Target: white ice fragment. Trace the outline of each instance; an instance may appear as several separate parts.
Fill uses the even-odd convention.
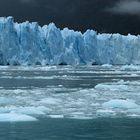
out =
[[[100,90],[108,90],[113,91],[120,90],[118,91],[123,90],[127,90],[128,88],[128,86],[127,85],[119,84],[99,84],[95,86],[95,89]]]
[[[102,67],[109,68],[113,67],[112,66],[111,64],[103,64]]]
[[[15,110],[17,113],[20,113],[28,115],[45,115],[45,113],[40,109],[42,108],[34,107],[20,107]]]
[[[54,98],[50,97],[46,98],[45,98],[40,101],[40,103],[45,104],[57,104],[62,101],[59,99]]]
[[[111,100],[107,102],[103,103],[102,107],[103,106],[105,108],[112,108],[125,109],[129,109],[138,108],[139,106],[135,103],[130,100],[125,100],[117,99],[113,99],[115,100]]]
[[[90,120],[94,118],[95,117],[90,116],[82,115],[84,116],[77,115],[73,115],[69,117],[67,117],[71,119],[82,120]]]
[[[22,114],[12,113],[2,113],[4,114],[0,114],[0,122],[20,122],[33,121],[37,121],[37,119],[31,116]]]
[[[132,65],[126,65],[121,67],[121,70],[130,71],[136,71],[140,70],[140,66],[139,65],[135,65],[131,64]]]
[[[97,110],[96,115],[102,117],[108,117],[115,116],[116,115],[115,111],[106,109],[104,110]]]
[[[131,114],[139,114],[140,116],[140,108],[133,108],[135,109],[130,109],[126,112],[129,112]]]
[[[58,85],[58,87],[63,87],[63,85]]]
[[[54,118],[60,118],[58,119],[63,118],[64,118],[64,115],[48,115],[48,117],[52,118],[56,119]]]
[[[129,116],[127,117],[136,118],[140,118],[140,115],[136,114],[130,114],[126,116]]]
[[[16,99],[11,98],[7,97],[0,97],[0,105],[3,105],[12,104],[16,102]]]
[[[134,73],[130,75],[133,77],[137,77],[138,75]]]

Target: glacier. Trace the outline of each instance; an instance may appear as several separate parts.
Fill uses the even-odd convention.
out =
[[[65,28],[62,30],[56,27],[54,23],[50,23],[49,25],[45,25],[42,27],[36,22],[29,23],[28,21],[22,23],[18,23],[14,22],[14,18],[10,16],[8,17],[0,17],[0,65],[57,65],[61,64],[61,65],[65,64],[70,65],[99,65],[106,64],[119,65],[140,64],[140,35],[136,36],[129,34],[126,36],[118,34],[108,34],[104,33],[100,34],[93,30],[88,30],[84,33],[83,33]]]

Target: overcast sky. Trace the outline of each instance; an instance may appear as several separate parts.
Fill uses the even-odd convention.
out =
[[[0,0],[0,16],[13,16],[17,22],[22,22],[26,20],[33,21],[38,21],[40,25],[49,24],[47,23],[53,22],[60,28],[66,27],[66,26],[72,29],[84,31],[87,29],[94,29],[99,32],[107,32],[111,33],[117,32],[123,34],[129,34],[127,33],[136,34],[140,34],[140,1],[138,0]]]

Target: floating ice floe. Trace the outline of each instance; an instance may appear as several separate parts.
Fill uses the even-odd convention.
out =
[[[96,115],[99,117],[112,117],[116,115],[116,112],[112,110],[106,109],[105,110],[101,109],[99,110],[97,110]]]
[[[51,118],[57,119],[60,118],[58,119],[64,118],[64,115],[49,115],[47,116]]]
[[[140,69],[140,65],[134,65],[130,64],[132,65],[125,65],[121,67],[121,70],[130,71],[139,71]]]
[[[34,117],[28,115],[13,113],[2,113],[4,114],[0,114],[0,122],[21,122],[32,121],[36,121],[38,120]]]
[[[100,90],[108,90],[113,91],[120,90],[118,91],[123,90],[127,90],[128,88],[128,86],[127,85],[119,84],[99,84],[95,86],[95,89]]]
[[[59,99],[54,98],[50,97],[46,98],[45,98],[40,101],[40,103],[45,104],[57,104],[62,101]]]
[[[17,107],[14,111],[18,113],[20,113],[28,115],[44,115],[46,114],[42,111],[46,110],[44,108],[46,107],[41,108],[43,107]]]
[[[7,97],[0,97],[0,105],[4,105],[13,104],[16,102],[16,99],[11,98]]]
[[[127,117],[134,118],[140,118],[140,115],[134,114],[128,114]]]
[[[84,120],[90,120],[94,118],[93,116],[89,116],[83,115],[79,116],[81,115],[72,115],[74,116],[69,116],[70,120],[71,119]]]
[[[109,68],[110,68],[114,65],[108,64],[103,64],[102,67]]]
[[[134,109],[139,107],[139,105],[138,105],[132,101],[130,100],[125,100],[117,99],[113,99],[115,100],[111,100],[107,102],[103,103],[102,107],[103,106],[105,108],[112,108],[125,109]]]

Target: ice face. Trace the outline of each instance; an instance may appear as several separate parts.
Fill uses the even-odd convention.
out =
[[[88,30],[84,33],[79,32],[65,28],[62,30],[56,27],[54,23],[50,23],[48,26],[46,25],[42,27],[37,24],[36,22],[30,23],[28,21],[23,23],[15,23],[13,17],[6,17],[8,18],[1,17],[0,20],[0,64],[3,65],[37,65],[35,64],[44,65],[48,64],[51,65],[66,64],[71,65],[88,64],[86,65],[97,64],[140,64],[140,36],[135,36],[131,35],[125,36],[118,34],[99,34],[92,30]]]

